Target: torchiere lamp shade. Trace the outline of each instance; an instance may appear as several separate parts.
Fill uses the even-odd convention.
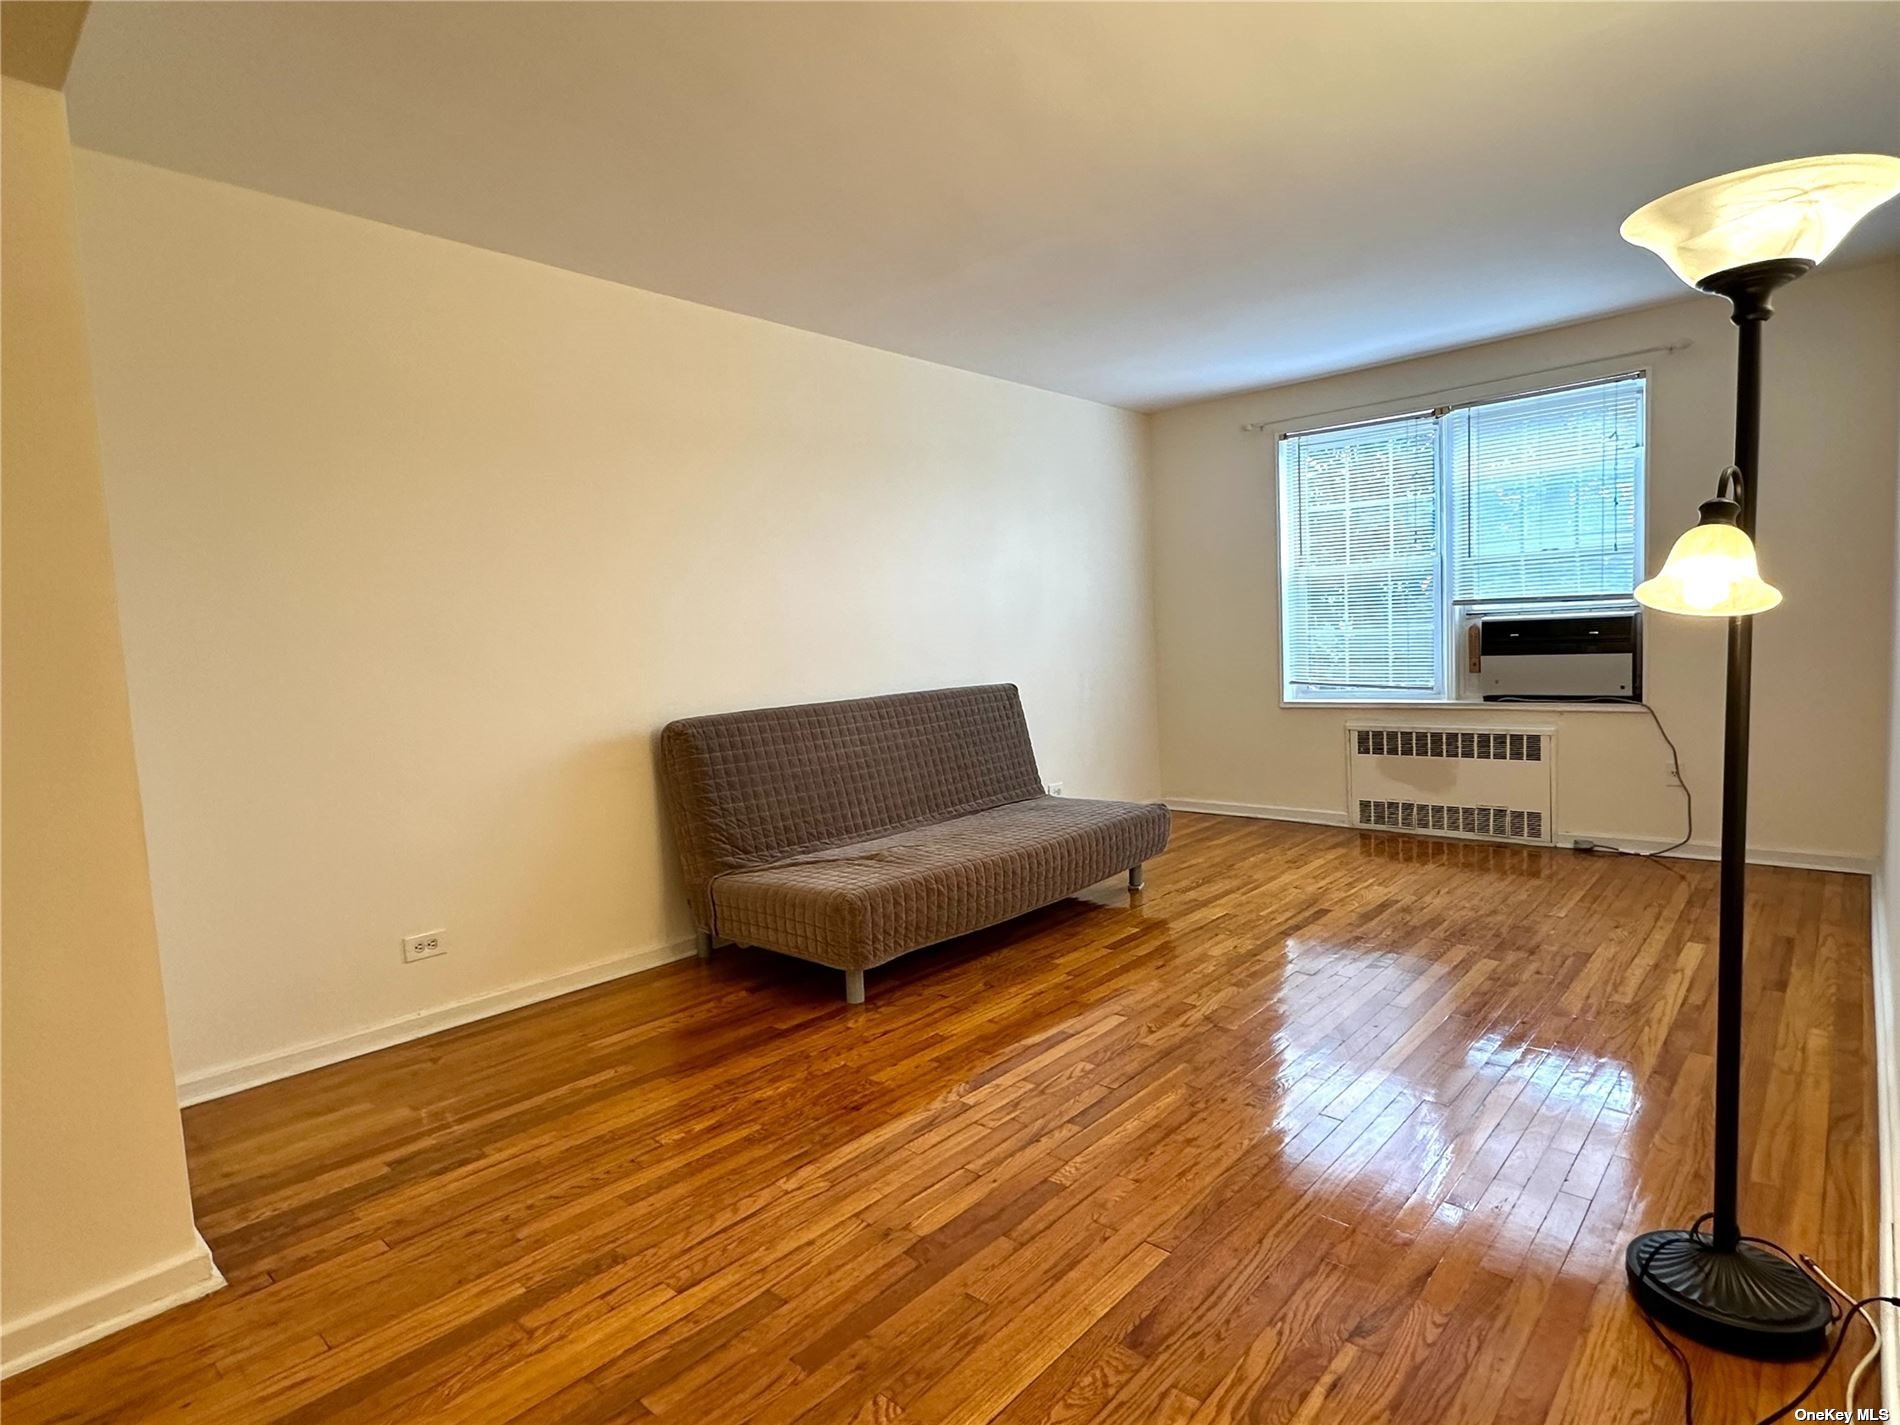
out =
[[[1633,213],[1621,226],[1621,235],[1632,244],[1654,251],[1689,285],[1698,286],[1713,275],[1760,262],[1790,261],[1812,266],[1829,255],[1865,215],[1900,192],[1900,156],[1847,153],[1768,164],[1705,180],[1658,198]]]

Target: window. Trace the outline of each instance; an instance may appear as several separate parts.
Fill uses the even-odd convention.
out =
[[[1501,609],[1633,607],[1631,594],[1640,576],[1646,380],[1636,373],[1559,389],[1283,436],[1279,448],[1283,678],[1288,701],[1446,699],[1454,695],[1451,653],[1458,619]]]

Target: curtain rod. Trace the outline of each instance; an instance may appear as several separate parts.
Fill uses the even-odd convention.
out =
[[[1461,382],[1455,385],[1295,415],[1242,423],[1239,428],[1243,433],[1260,433],[1335,415],[1461,392],[1502,382],[1524,379],[1650,355],[1673,354],[1694,345],[1690,339],[1685,338],[1668,344],[1595,357],[1534,370],[1509,373],[1494,377]]]

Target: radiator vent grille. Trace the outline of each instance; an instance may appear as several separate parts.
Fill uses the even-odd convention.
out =
[[[1518,844],[1553,845],[1557,728],[1533,726],[1383,725],[1369,721],[1365,725],[1349,724],[1346,730],[1349,820],[1356,826],[1431,836],[1486,839]]]
[[[1388,729],[1355,729],[1355,750],[1361,756],[1392,756],[1490,761],[1543,762],[1545,735],[1534,732],[1497,732],[1392,728]]]
[[[1363,798],[1358,800],[1358,824],[1363,826],[1537,841],[1544,841],[1544,815],[1542,811],[1489,806],[1472,806]]]

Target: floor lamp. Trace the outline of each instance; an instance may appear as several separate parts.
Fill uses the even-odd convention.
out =
[[[1776,290],[1808,272],[1833,250],[1860,218],[1900,191],[1900,158],[1878,155],[1838,155],[1771,164],[1707,180],[1647,204],[1622,224],[1623,237],[1660,255],[1690,286],[1729,300],[1739,348],[1733,464],[1721,473],[1715,498],[1702,504],[1700,522],[1678,540],[1659,574],[1635,589],[1640,603],[1663,612],[1727,619],[1727,672],[1720,872],[1713,1207],[1694,1227],[1643,1232],[1627,1247],[1626,1266],[1632,1293],[1653,1318],[1706,1345],[1761,1360],[1811,1355],[1824,1345],[1833,1309],[1823,1289],[1779,1249],[1741,1234],[1737,1205],[1744,989],[1744,899],[1753,616],[1779,604],[1781,595],[1759,577],[1753,541],[1758,496],[1762,334]]]

